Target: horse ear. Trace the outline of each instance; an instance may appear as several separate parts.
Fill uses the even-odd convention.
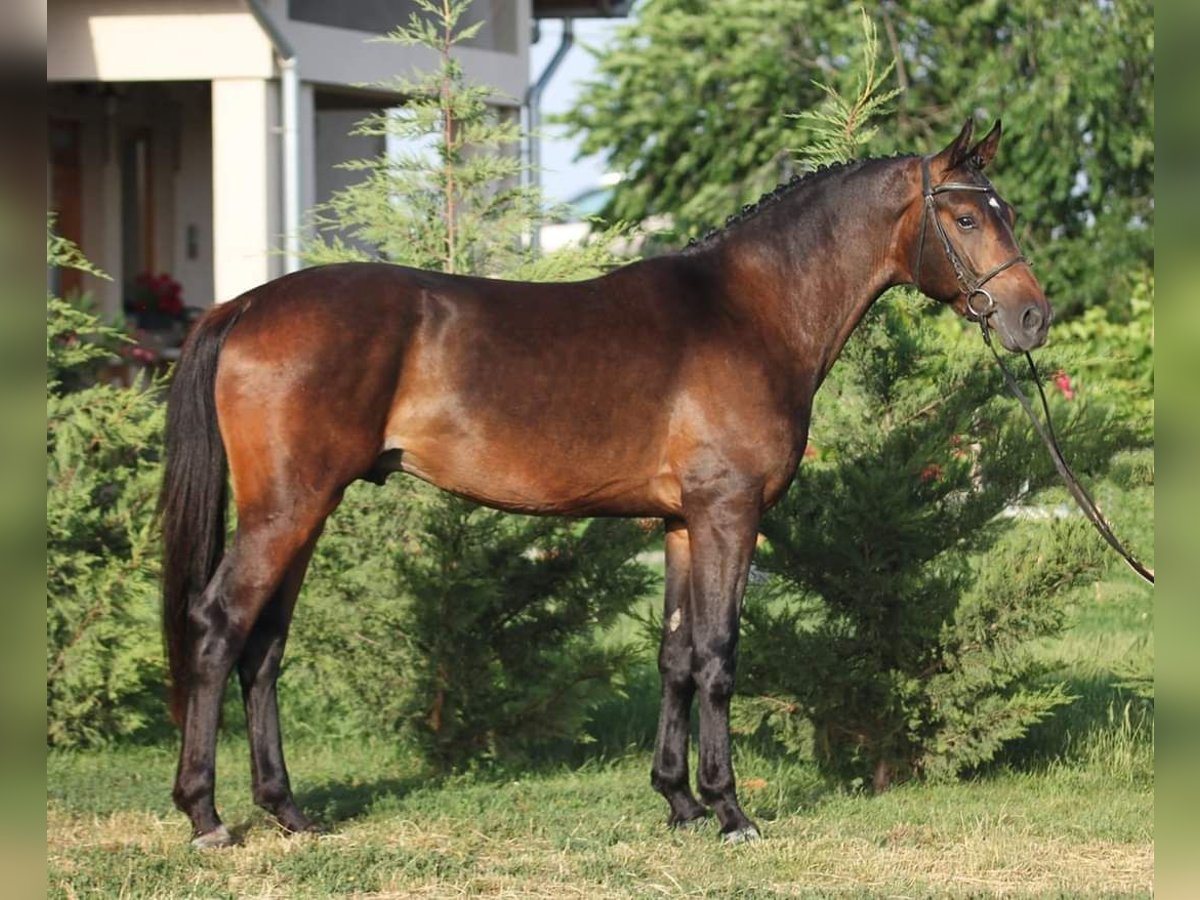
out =
[[[1001,121],[997,119],[991,130],[971,149],[967,155],[979,169],[985,168],[993,159],[999,144],[1001,136]]]
[[[968,150],[973,133],[974,126],[973,119],[968,117],[957,137],[948,146],[935,156],[933,161],[939,164],[942,172],[949,172],[961,164],[968,156]]]

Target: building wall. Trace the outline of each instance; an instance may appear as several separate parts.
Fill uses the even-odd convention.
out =
[[[270,43],[241,0],[50,0],[47,7],[47,74],[49,81],[161,81],[208,80],[217,77],[272,77],[273,63]]]
[[[181,111],[179,140],[179,163],[174,184],[176,213],[172,238],[175,276],[185,287],[184,300],[190,306],[206,307],[215,301],[213,262],[213,184],[211,174],[213,169],[211,91],[210,84],[200,84],[196,96]]]
[[[111,277],[111,282],[89,277],[82,283],[106,312],[115,313],[121,308],[123,286],[139,273],[125,270],[122,225],[122,144],[137,132],[149,134],[150,146],[152,256],[146,265],[156,272],[169,272],[185,285],[185,301],[192,305],[207,306],[212,299],[211,130],[207,82],[159,84],[53,85],[47,93],[50,117],[80,124],[80,233],[76,236],[84,253]],[[195,224],[194,254],[190,254],[186,225]]]
[[[243,0],[50,0],[48,7],[47,72],[52,113],[81,122],[82,248],[115,282],[91,284],[106,310],[120,309],[122,283],[138,273],[122,271],[121,141],[128,128],[146,128],[152,135],[154,194],[154,270],[170,272],[184,284],[186,303],[196,306],[230,298],[282,272],[282,158],[278,71],[272,45]],[[355,176],[331,168],[340,160],[378,153],[382,148],[348,136],[349,126],[372,109],[401,101],[399,94],[356,86],[387,81],[437,64],[434,53],[375,41],[367,31],[288,19],[289,0],[261,0],[296,50],[301,84],[301,201],[306,210]],[[489,16],[487,28],[458,54],[468,79],[497,87],[496,104],[514,111],[523,98],[528,78],[530,0],[478,0]],[[383,16],[407,14],[406,3],[392,0],[347,0],[341,5],[366,4]],[[342,98],[335,104],[320,102],[334,94]]]
[[[49,81],[177,81],[253,77],[273,79],[276,75],[271,43],[242,0],[50,0],[47,10],[47,76]],[[266,0],[262,3],[297,50],[302,80],[327,85],[351,86],[384,80],[433,64],[433,55],[421,49],[368,41],[378,33],[288,19],[288,0]],[[480,0],[490,11],[489,46],[462,46],[459,57],[469,78],[495,86],[508,97],[503,102],[518,105],[528,82],[530,0]],[[397,24],[408,17],[406,2],[388,4],[395,12]]]
[[[282,273],[282,258],[274,250],[282,245],[279,194],[280,145],[277,138],[278,122],[277,85],[259,78],[214,80],[212,87],[212,214],[214,225],[214,300],[228,300]]]

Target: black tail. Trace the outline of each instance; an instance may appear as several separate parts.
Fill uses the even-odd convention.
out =
[[[197,323],[183,349],[173,376],[168,402],[165,443],[165,468],[158,509],[162,524],[164,551],[162,575],[163,603],[163,627],[170,679],[170,712],[174,723],[182,724],[188,689],[190,644],[187,625],[189,602],[203,591],[217,568],[224,550],[227,497],[227,459],[218,428],[215,395],[215,382],[219,356],[226,336],[240,314],[243,304],[236,300],[213,309]]]

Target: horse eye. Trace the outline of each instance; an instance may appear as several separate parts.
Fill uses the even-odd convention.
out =
[[[968,230],[974,227],[976,223],[973,217],[969,216],[961,216],[956,219],[957,226],[964,230]]]

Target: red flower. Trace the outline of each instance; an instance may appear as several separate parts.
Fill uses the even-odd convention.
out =
[[[1061,370],[1054,375],[1053,379],[1054,383],[1057,388],[1067,400],[1072,400],[1075,394],[1070,378],[1065,372]]]
[[[944,472],[939,464],[931,463],[924,468],[919,475],[920,482],[940,481]]]
[[[126,306],[130,311],[138,313],[159,313],[173,317],[183,317],[185,310],[180,283],[167,273],[153,274],[149,272],[142,272],[135,277],[133,294],[127,301]]]

